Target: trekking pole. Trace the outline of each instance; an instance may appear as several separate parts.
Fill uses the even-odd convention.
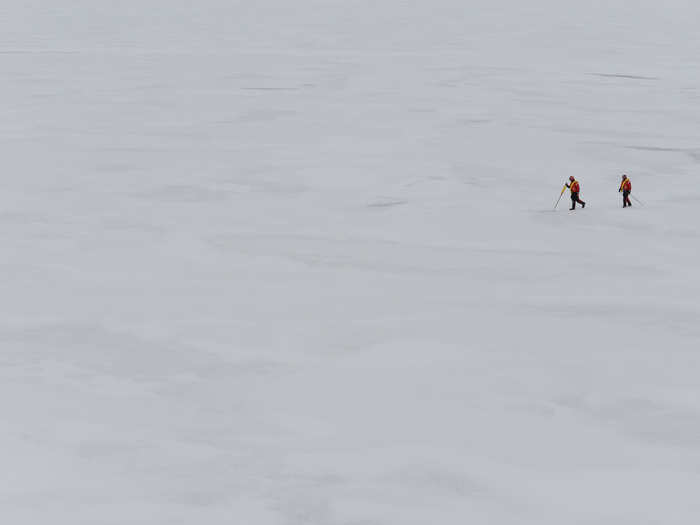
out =
[[[643,206],[644,208],[645,204],[637,198],[632,194],[630,192],[630,196],[638,203],[642,206]]]
[[[566,189],[566,185],[564,185],[561,192],[559,197],[555,204],[555,205],[553,209],[556,210],[557,207]]]

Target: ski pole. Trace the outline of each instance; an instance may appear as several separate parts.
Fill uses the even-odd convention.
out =
[[[553,209],[556,210],[557,207],[566,189],[566,185],[564,185],[561,192],[559,197],[555,204],[555,205]]]
[[[642,206],[644,206],[646,205],[632,194],[630,192],[630,196],[638,203]]]

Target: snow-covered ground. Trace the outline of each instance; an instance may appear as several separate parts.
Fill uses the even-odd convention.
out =
[[[0,287],[0,518],[7,524],[463,525],[689,524],[700,516],[700,210],[700,63],[697,1],[346,0],[8,1],[0,7],[1,270]],[[586,210],[568,213],[568,195],[552,213],[561,185],[572,174],[580,179]],[[617,188],[624,171],[647,206],[623,210]]]

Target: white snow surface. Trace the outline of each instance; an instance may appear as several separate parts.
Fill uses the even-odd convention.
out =
[[[0,8],[0,137],[2,150],[0,320],[0,517],[7,524],[403,525],[417,524],[622,525],[695,523],[700,515],[700,252],[698,171],[700,160],[700,3],[691,1],[342,0],[7,1]],[[580,179],[586,210],[568,213],[568,194],[551,210],[567,176]],[[621,173],[628,173],[644,206],[623,210],[617,190]]]

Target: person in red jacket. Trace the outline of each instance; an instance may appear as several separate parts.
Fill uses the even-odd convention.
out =
[[[631,192],[632,188],[631,182],[627,175],[622,175],[622,181],[618,191],[622,192],[623,198],[623,208],[629,206],[633,206],[629,196]]]
[[[570,184],[566,184],[566,187],[570,189],[571,195],[572,206],[569,210],[574,210],[577,203],[581,204],[582,208],[585,208],[586,203],[579,198],[580,186],[579,182],[575,180],[576,179],[572,176],[569,177]]]

